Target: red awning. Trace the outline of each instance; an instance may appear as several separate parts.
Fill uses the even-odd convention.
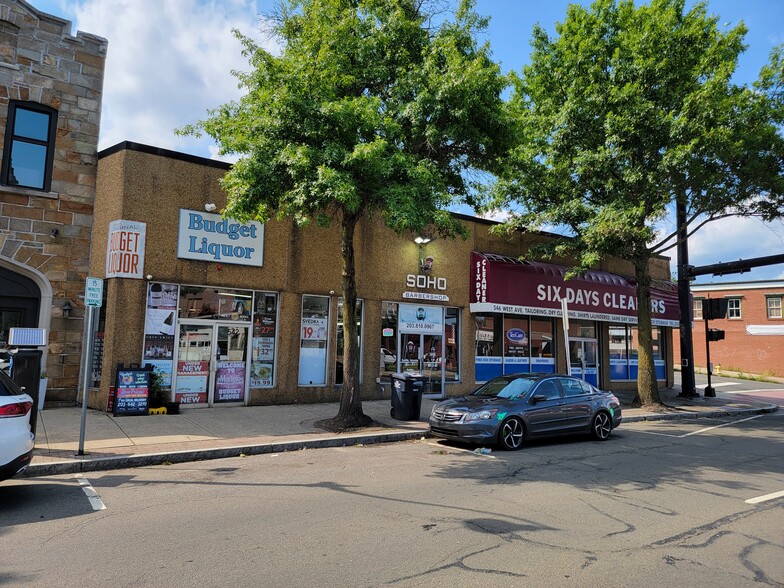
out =
[[[637,324],[637,297],[635,284],[628,278],[608,272],[592,270],[569,280],[563,279],[569,268],[560,265],[530,261],[523,261],[510,257],[483,253],[471,252],[471,265],[472,289],[470,297],[470,312],[497,312],[555,317],[562,316],[562,300],[566,299],[569,318]],[[679,327],[679,305],[676,285],[666,282],[656,281],[651,290],[652,324],[663,326]]]

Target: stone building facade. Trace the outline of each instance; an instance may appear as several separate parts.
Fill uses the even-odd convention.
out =
[[[107,40],[82,32],[71,35],[71,22],[39,11],[23,0],[0,0],[0,154],[3,160],[0,175],[0,348],[5,343],[9,328],[16,326],[46,328],[49,332],[49,344],[44,356],[44,369],[50,381],[46,400],[74,400],[77,394],[84,315],[83,294],[88,269],[97,169],[97,149]]]

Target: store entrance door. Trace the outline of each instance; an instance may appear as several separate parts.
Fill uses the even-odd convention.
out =
[[[210,406],[217,404],[240,404],[245,402],[248,378],[247,362],[248,344],[248,327],[243,325],[214,323],[214,324],[180,322],[176,373],[173,383],[175,394],[175,400],[187,405]]]
[[[416,333],[401,333],[401,354],[399,372],[417,372],[426,377],[424,396],[432,398],[444,398],[444,367],[443,363],[444,351],[443,347],[444,343],[442,335],[428,335]]]
[[[598,386],[598,341],[595,339],[569,338],[571,368],[570,372],[572,376],[578,377],[595,386]]]

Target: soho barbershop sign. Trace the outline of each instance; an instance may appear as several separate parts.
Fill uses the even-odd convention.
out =
[[[446,278],[419,274],[408,274],[406,277],[406,287],[410,288],[446,291],[447,287],[447,282]],[[428,292],[408,291],[404,291],[402,297],[405,299],[415,299],[448,302],[450,298],[445,294]]]
[[[263,263],[263,225],[257,221],[241,223],[231,219],[224,218],[220,215],[185,209],[181,209],[179,219],[178,247],[177,254],[178,258],[261,267]]]

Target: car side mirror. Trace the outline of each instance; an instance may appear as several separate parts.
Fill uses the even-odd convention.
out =
[[[534,404],[539,402],[546,401],[547,399],[546,395],[542,394],[536,394],[531,397],[531,402]]]

